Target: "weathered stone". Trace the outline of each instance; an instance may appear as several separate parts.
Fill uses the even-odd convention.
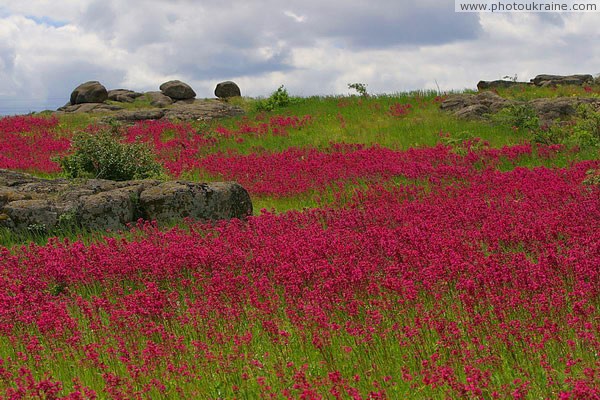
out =
[[[564,85],[568,84],[575,85],[591,84],[594,80],[593,76],[588,74],[570,75],[565,76],[559,75],[555,75],[541,74],[530,80],[534,85],[539,86],[554,86],[559,84]]]
[[[455,115],[462,118],[474,118],[479,119],[485,116],[485,114],[494,113],[499,111],[503,108],[515,103],[506,99],[505,99],[493,92],[489,91],[485,91],[477,94],[458,94],[449,96],[440,106],[442,110],[451,112]]]
[[[185,181],[165,182],[154,180],[139,180],[119,182],[97,179],[71,181],[64,179],[48,180],[34,177],[27,174],[0,169],[0,226],[18,230],[22,230],[31,228],[49,230],[68,221],[88,229],[115,230],[122,229],[129,223],[135,223],[139,217],[156,220],[159,224],[187,217],[191,218],[211,220],[237,218],[244,218],[252,213],[252,206],[249,195],[243,187],[233,182],[205,184]]]
[[[500,88],[506,88],[516,86],[525,86],[531,84],[527,82],[521,82],[505,80],[483,81],[484,80],[477,82],[477,88],[479,91]]]
[[[61,107],[60,111],[71,113],[88,113],[95,112],[93,113],[102,112],[109,112],[121,110],[124,108],[117,105],[113,105],[102,103],[85,103],[83,104],[79,104]]]
[[[32,176],[33,175],[25,174],[20,172],[3,169],[0,169],[0,187],[5,186],[9,187],[22,185],[27,183],[36,182],[40,179]]]
[[[482,104],[474,104],[462,108],[456,111],[454,115],[459,118],[472,119],[485,119],[486,114],[490,114],[490,108]]]
[[[143,95],[143,94],[131,90],[123,89],[115,89],[108,91],[108,100],[116,101],[120,102],[131,103],[135,101],[135,99]]]
[[[153,91],[155,92],[148,92],[145,94],[150,101],[150,105],[161,108],[167,107],[173,103],[173,99],[171,97],[167,96],[161,92],[157,91]]]
[[[214,93],[219,98],[228,98],[232,97],[241,96],[241,91],[237,84],[231,81],[225,81],[217,84]]]
[[[188,99],[178,100],[174,101],[174,104],[179,105],[187,105],[194,104],[197,100],[194,98],[190,98],[192,99]]]
[[[19,200],[10,202],[3,207],[0,213],[7,215],[8,218],[2,221],[0,226],[5,226],[19,230],[26,229],[33,226],[43,229],[50,229],[56,226],[59,216],[57,208],[53,203],[48,200],[35,200]]]
[[[541,124],[551,124],[554,120],[561,119],[566,119],[575,115],[578,106],[583,103],[592,105],[596,109],[600,109],[600,99],[592,98],[567,97],[534,99],[527,102],[519,102],[502,98],[494,92],[488,91],[484,91],[477,94],[463,94],[451,95],[440,105],[440,109],[453,113],[456,117],[471,119],[486,119],[489,115],[494,114],[506,107],[517,104],[528,105],[534,109],[539,119]]]
[[[108,99],[108,93],[105,87],[97,81],[89,81],[78,86],[72,93],[70,97],[70,102],[72,105],[86,103],[102,103]]]
[[[91,229],[104,229],[117,230],[121,228],[126,224],[133,221],[135,209],[134,203],[139,195],[134,189],[127,190],[123,188],[81,197],[78,212],[79,217],[78,220],[82,225]]]
[[[187,84],[178,80],[173,80],[164,83],[160,85],[159,89],[167,96],[175,100],[180,100],[193,98],[197,95],[192,88]]]
[[[243,109],[218,100],[202,100],[193,98],[194,92],[191,98],[177,99],[178,95],[171,93],[175,98],[170,97],[159,91],[149,92],[143,94],[124,89],[110,90],[110,98],[116,101],[129,102],[141,95],[148,97],[151,106],[146,108],[126,109],[121,105],[100,103],[67,104],[57,109],[56,115],[72,113],[108,114],[100,118],[101,123],[111,120],[124,121],[129,123],[142,120],[155,120],[164,118],[184,121],[197,120],[207,121],[218,118],[243,115]],[[164,89],[170,91],[170,84],[177,86],[176,81],[171,81],[160,86]],[[182,85],[188,86],[181,82]]]
[[[126,110],[111,114],[108,119],[120,121],[132,122],[146,120],[157,120],[163,118],[165,113],[164,109],[146,109],[144,110]]]
[[[245,189],[235,182],[226,182],[196,185],[189,182],[175,181],[166,182],[143,191],[140,196],[140,208],[145,211],[147,219],[167,221],[183,217],[189,217],[197,219],[219,219],[240,218],[252,214],[252,205],[248,194]],[[235,201],[237,204],[230,204]]]
[[[31,199],[31,196],[23,193],[18,192],[13,189],[9,187],[4,187],[0,186],[0,208],[5,207],[3,206],[10,202],[22,200],[26,200]]]
[[[590,98],[566,97],[560,97],[558,98],[544,98],[534,99],[528,102],[538,115],[542,123],[549,123],[554,120],[559,119],[567,119],[575,115],[580,104],[590,104],[596,109],[600,108],[600,99]]]
[[[191,104],[187,104],[179,102],[175,103],[173,107],[166,110],[164,117],[169,119],[188,120],[202,120],[206,121],[218,118],[243,115],[244,111],[239,107],[230,105],[218,100],[209,100],[201,101],[197,100]]]

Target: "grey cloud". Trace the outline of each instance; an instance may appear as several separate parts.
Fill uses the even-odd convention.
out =
[[[3,47],[5,48],[0,47],[0,72],[4,73],[8,73],[12,72],[15,65],[16,55],[16,50],[12,47]]]
[[[284,72],[295,69],[289,64],[290,50],[284,49],[263,60],[257,60],[246,53],[235,51],[214,52],[209,59],[199,59],[194,61],[181,63],[173,72],[180,73],[198,79],[216,79],[220,77],[234,77],[246,75],[259,75],[274,71]]]
[[[310,5],[299,5],[294,12],[305,17],[306,22],[297,25],[305,25],[305,31],[318,38],[328,37],[343,41],[350,48],[381,48],[400,45],[416,45],[449,43],[459,40],[475,39],[482,33],[477,14],[461,14],[455,13],[450,3],[425,4],[390,1],[380,1],[376,2],[357,2],[356,6],[343,7],[338,1],[324,5],[317,3]]]
[[[109,40],[115,37],[118,33],[115,29],[119,16],[116,12],[111,1],[103,0],[95,0],[87,6],[81,17],[76,22],[86,31],[95,33],[101,37]]]
[[[539,19],[544,22],[555,26],[562,27],[565,25],[564,16],[558,13],[538,13],[536,14]]]

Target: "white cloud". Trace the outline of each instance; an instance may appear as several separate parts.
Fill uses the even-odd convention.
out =
[[[284,11],[284,15],[289,17],[299,23],[305,22],[306,18],[305,16],[300,16],[297,14],[291,11]]]
[[[192,85],[200,97],[212,97],[215,84],[221,80],[231,79],[237,81],[246,95],[267,95],[283,83],[292,93],[301,95],[347,93],[347,83],[366,82],[370,92],[387,92],[436,87],[436,81],[443,90],[473,87],[479,79],[494,79],[516,74],[522,79],[528,79],[539,73],[595,73],[600,63],[600,55],[593,51],[599,38],[596,14],[454,14],[453,5],[435,1],[359,0],[336,1],[290,0],[284,4],[274,0],[250,1],[134,0],[34,0],[23,2],[0,0],[0,113],[5,112],[16,103],[63,105],[76,85],[86,80],[99,80],[109,88],[123,87],[138,90],[157,90],[160,83],[176,77]]]

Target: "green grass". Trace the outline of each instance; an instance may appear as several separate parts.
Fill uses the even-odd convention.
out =
[[[304,98],[292,97],[289,105],[278,108],[271,112],[256,112],[256,105],[259,100],[245,97],[233,98],[227,102],[246,110],[245,116],[208,121],[196,121],[191,124],[199,132],[211,135],[221,126],[234,131],[244,124],[267,123],[272,116],[279,115],[303,117],[309,115],[312,120],[303,127],[287,130],[289,135],[279,136],[270,134],[259,136],[244,135],[243,141],[219,137],[217,146],[207,149],[207,153],[232,151],[241,154],[249,154],[257,151],[280,152],[291,147],[314,147],[324,149],[332,143],[351,143],[382,146],[401,151],[413,147],[435,146],[440,143],[458,146],[466,140],[481,138],[494,147],[510,146],[533,140],[532,132],[515,130],[510,127],[482,121],[469,121],[457,118],[440,110],[440,100],[436,91],[417,91],[374,96],[316,96]],[[278,212],[319,207],[335,202],[337,189],[330,188],[322,192],[312,192],[285,198],[252,196],[256,216],[263,209]],[[599,148],[582,148],[580,152],[563,152],[553,159],[541,158],[535,155],[521,158],[517,164],[510,162],[503,163],[499,168],[504,171],[519,166],[531,168],[539,166],[554,167],[567,167],[571,162],[600,158]],[[571,95],[586,96],[599,96],[600,86],[593,86],[592,94],[577,86],[568,86],[553,88],[528,87],[498,89],[501,96],[522,100],[534,98]],[[93,114],[66,114],[61,116],[58,131],[65,133],[80,130],[91,124],[97,123],[102,116]],[[47,242],[48,234],[27,232],[16,234],[6,229],[0,229],[0,246],[29,242],[42,243]],[[58,231],[51,233],[62,238],[81,238],[85,241],[98,239],[96,234],[79,231]],[[196,181],[214,181],[220,178],[195,170],[183,174],[180,178]],[[119,103],[130,109],[142,109],[150,106],[148,98],[141,97],[132,103]],[[389,108],[397,104],[410,104],[411,108],[406,115],[392,116]],[[42,178],[53,178],[64,174],[35,174]],[[350,194],[361,187],[349,185],[346,190]],[[166,132],[164,139],[169,139],[170,132]],[[350,198],[347,193],[341,198]]]
[[[351,335],[344,329],[323,331],[330,335],[319,348],[303,332],[320,332],[313,328],[304,330],[295,326],[282,306],[267,318],[278,322],[278,329],[289,334],[286,345],[279,344],[281,338],[269,336],[261,324],[261,312],[248,306],[238,317],[224,318],[216,309],[194,326],[158,319],[154,321],[175,337],[181,337],[188,350],[177,355],[176,364],[197,365],[201,376],[191,379],[168,367],[169,359],[151,371],[165,382],[165,392],[154,389],[144,394],[150,399],[178,398],[177,386],[190,397],[251,399],[269,395],[266,385],[274,388],[293,387],[298,369],[304,364],[306,379],[310,384],[325,379],[330,371],[339,371],[343,378],[363,394],[376,390],[374,383],[385,389],[389,398],[445,398],[448,382],[435,389],[419,381],[403,380],[399,365],[414,373],[424,370],[423,361],[438,357],[439,365],[449,365],[457,370],[461,381],[466,381],[463,362],[451,352],[469,349],[481,369],[491,371],[490,381],[495,387],[506,383],[505,397],[519,385],[514,380],[526,376],[533,382],[529,395],[533,398],[555,398],[558,388],[546,384],[550,378],[563,382],[567,355],[592,366],[597,360],[571,326],[560,326],[560,334],[573,339],[572,349],[558,340],[548,344],[544,351],[555,369],[549,372],[540,368],[543,354],[517,339],[514,345],[501,340],[489,326],[479,324],[474,320],[481,315],[493,315],[493,306],[481,300],[475,312],[462,309],[454,281],[438,295],[418,291],[414,299],[408,301],[398,292],[364,293],[364,307],[353,317],[339,308],[332,312],[331,321],[342,326],[351,319],[361,326],[368,326],[366,310],[381,310],[382,322],[376,332]],[[233,151],[247,155],[258,148],[268,151],[281,151],[293,146],[327,148],[332,142],[375,144],[394,149],[451,144],[459,151],[461,143],[474,138],[486,139],[492,147],[520,144],[533,139],[531,133],[489,123],[460,120],[440,111],[435,92],[417,92],[373,97],[313,97],[294,100],[290,105],[262,115],[264,121],[277,114],[299,116],[310,115],[313,121],[300,129],[290,129],[287,136],[244,137],[244,142],[222,138],[212,151]],[[85,387],[102,388],[105,380],[95,367],[86,369],[87,356],[73,346],[68,348],[69,354],[62,353],[64,342],[44,338],[40,332],[31,329],[20,334],[39,337],[42,358],[38,365],[32,356],[25,364],[33,371],[51,370],[54,378],[63,382],[65,391],[73,390],[72,379],[75,375]],[[68,313],[80,324],[81,344],[98,344],[99,361],[106,365],[106,371],[125,377],[129,373],[117,350],[119,338],[140,353],[149,342],[170,344],[156,332],[146,331],[133,338],[127,327],[112,326],[107,316],[99,312],[102,329],[116,333],[107,339],[91,329],[91,322],[78,307],[72,307]],[[345,204],[358,191],[366,189],[371,182],[358,180],[341,187],[334,185],[323,191],[313,191],[285,198],[252,196],[256,216],[264,209],[279,212]],[[79,240],[86,244],[102,241],[108,237],[136,240],[137,232],[90,232],[71,227],[48,232],[27,231],[19,233],[0,228],[0,245],[9,247],[25,243],[47,244],[49,236]],[[576,161],[600,158],[598,148],[589,147],[577,152],[562,152],[550,160],[534,154],[520,158],[517,163],[506,161],[498,167],[503,171],[516,167],[566,167]],[[100,298],[110,302],[119,302],[118,288],[128,295],[140,288],[140,282],[116,281],[72,288],[83,299]],[[220,125],[234,130],[242,124],[256,122],[255,99],[239,98],[230,102],[247,110],[247,116],[193,124],[201,132],[212,132]],[[23,343],[0,335],[0,359],[16,359],[30,350]],[[84,114],[61,116],[60,130],[82,129],[97,118]],[[194,300],[196,283],[191,278],[186,287],[180,282],[159,282],[180,298]],[[540,315],[532,322],[524,309],[518,309],[503,319],[542,326],[547,315]],[[421,321],[434,318],[455,323],[456,332],[444,335]],[[384,183],[390,186],[404,185],[429,190],[428,182],[395,177]],[[227,338],[252,333],[251,339],[240,345],[215,339],[216,332]],[[398,103],[411,105],[410,113],[400,116],[389,115],[389,108]],[[198,181],[218,179],[193,170],[182,178]],[[552,89],[533,89],[523,97],[534,98]],[[412,340],[398,327],[405,327],[417,331]],[[195,341],[206,345],[205,352],[193,352]],[[153,376],[136,379],[139,391]],[[57,285],[45,289],[58,296],[63,289]],[[174,311],[185,316],[188,310],[183,303]],[[185,223],[173,223],[165,226],[187,228]],[[492,398],[492,392],[483,392],[483,398]],[[84,360],[76,366],[72,360]],[[264,376],[265,386],[258,382]],[[488,322],[500,323],[491,317]]]

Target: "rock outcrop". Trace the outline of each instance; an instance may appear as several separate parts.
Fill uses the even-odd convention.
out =
[[[232,97],[241,96],[241,92],[239,86],[235,82],[229,81],[225,81],[217,84],[214,93],[216,97],[225,99]]]
[[[84,103],[82,104],[78,104],[72,105],[68,104],[58,109],[59,112],[68,113],[104,113],[118,111],[123,109],[124,107],[118,105],[102,103]]]
[[[461,94],[451,95],[441,103],[440,108],[445,111],[451,112],[458,117],[462,118],[479,119],[485,118],[485,114],[495,113],[508,106],[514,103],[490,91],[485,91],[477,94]]]
[[[86,113],[101,114],[103,119],[111,119],[129,122],[150,119],[156,120],[161,118],[184,120],[202,120],[206,121],[218,118],[237,116],[245,114],[243,109],[214,99],[202,100],[193,98],[197,95],[190,86],[182,82],[177,80],[166,82],[160,86],[161,91],[154,91],[141,93],[125,89],[117,89],[108,91],[106,97],[98,95],[95,98],[93,94],[101,92],[104,86],[95,81],[88,82],[79,86],[74,91],[71,97],[71,101],[57,110],[56,114],[67,113]],[[240,90],[234,82],[223,82],[223,89],[226,96],[239,96]],[[135,102],[139,97],[144,97],[150,102],[150,107],[147,106],[148,102],[142,102],[140,107],[132,107],[125,104]],[[108,103],[104,100],[112,100]]]
[[[155,120],[164,118],[168,119],[189,121],[196,120],[208,121],[213,119],[243,115],[244,111],[239,107],[230,105],[224,102],[216,100],[195,100],[191,103],[181,102],[177,102],[167,108],[157,108],[134,110],[124,110],[111,113],[106,119],[129,122],[152,119]]]
[[[593,83],[594,79],[592,75],[588,74],[570,75],[565,76],[559,75],[555,75],[541,74],[530,80],[534,85],[543,87],[547,86],[566,85],[580,85],[589,84]]]
[[[116,89],[108,91],[108,100],[127,103],[131,103],[134,102],[136,98],[143,96],[143,93],[136,92],[131,90],[123,89]]]
[[[170,97],[161,92],[157,91],[154,91],[150,92],[146,92],[146,97],[150,100],[150,104],[155,107],[162,108],[166,107],[172,104],[173,104],[173,99]]]
[[[526,86],[531,84],[527,82],[521,82],[508,80],[504,80],[484,81],[482,80],[477,83],[477,88],[479,91],[484,90],[489,90],[499,88],[506,88],[516,86]]]
[[[195,98],[196,94],[192,88],[187,84],[178,80],[173,80],[161,84],[159,88],[163,94],[175,100],[183,100]]]
[[[543,87],[561,85],[579,85],[592,84],[594,81],[594,77],[589,74],[567,75],[555,75],[541,74],[527,82],[523,82],[508,80],[502,80],[486,81],[482,80],[477,83],[477,88],[479,91],[486,90],[491,90],[499,88],[506,88],[516,86],[522,86],[533,85]]]
[[[527,102],[510,100],[502,97],[491,91],[486,91],[476,94],[462,94],[450,95],[444,100],[440,106],[441,110],[449,112],[460,118],[473,119],[487,119],[490,114],[496,113],[502,109],[511,105],[529,105],[537,114],[541,124],[549,124],[558,119],[566,119],[575,115],[577,108],[580,104],[589,104],[596,109],[600,109],[600,99],[594,98],[566,97],[533,99]]]
[[[70,97],[70,104],[73,105],[85,103],[102,103],[108,99],[108,93],[105,87],[97,81],[89,81],[82,84],[75,88]]]
[[[23,173],[0,169],[0,225],[17,231],[31,229],[48,231],[58,227],[75,225],[88,229],[114,230],[123,229],[128,223],[132,223],[141,218],[163,223],[184,218],[211,220],[242,218],[252,214],[252,204],[246,189],[234,182],[199,183],[184,181],[171,181],[143,180],[118,182],[114,181],[95,179],[72,181],[64,179],[46,180]]]

